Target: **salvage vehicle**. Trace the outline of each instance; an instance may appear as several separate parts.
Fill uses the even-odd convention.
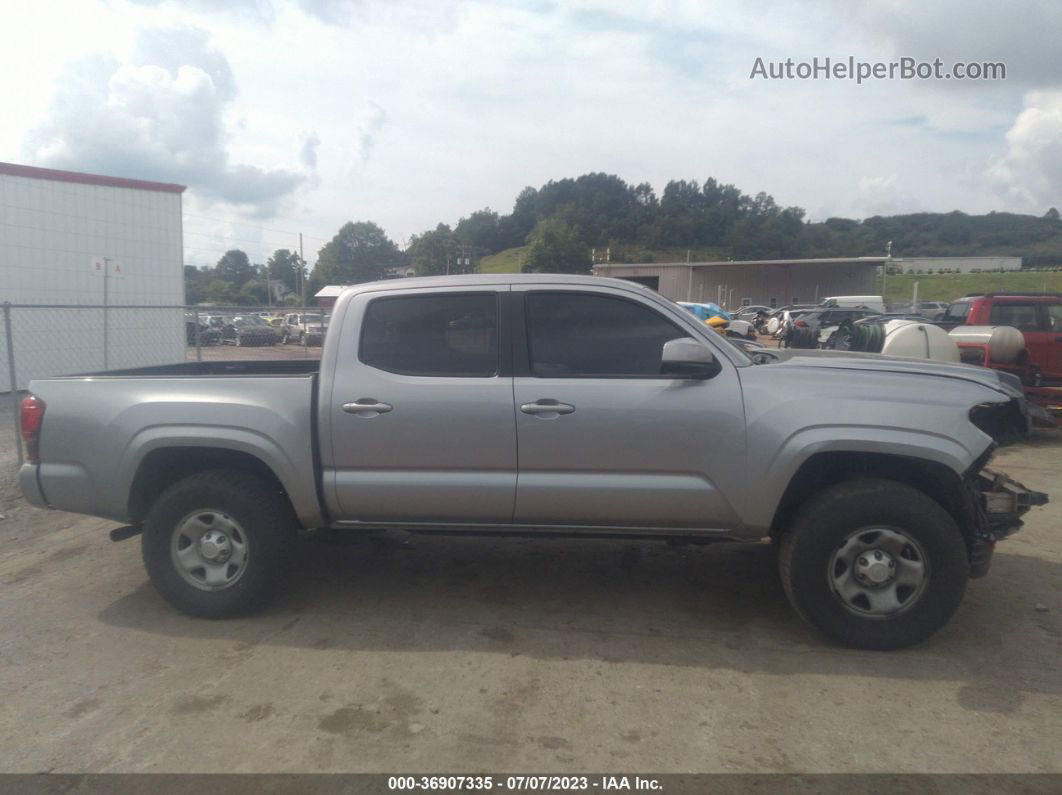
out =
[[[277,336],[273,328],[257,315],[246,315],[233,317],[222,329],[222,338],[223,342],[239,346],[274,346],[277,341]]]
[[[327,330],[328,318],[320,314],[309,314],[294,313],[286,315],[281,338],[283,343],[292,343],[316,346],[322,345]]]
[[[821,306],[825,307],[856,308],[868,309],[872,310],[876,313],[885,313],[887,310],[886,303],[883,296],[865,295],[851,295],[849,296],[836,296],[824,298],[821,302]]]
[[[821,307],[802,314],[794,320],[785,341],[788,347],[799,348],[816,348],[826,346],[831,338],[842,326],[875,314],[872,310],[861,308]]]
[[[948,331],[960,326],[1012,326],[1024,336],[1027,359],[1010,368],[1029,386],[1062,384],[1062,293],[998,293],[970,294],[949,304],[939,324]]]
[[[202,322],[197,324],[194,317],[186,317],[185,323],[186,339],[186,345],[190,346],[194,346],[198,344],[202,346],[221,344],[221,334],[219,330],[211,327]],[[197,325],[198,327],[198,340],[197,337]]]
[[[826,351],[774,351],[755,360],[676,304],[633,282],[588,276],[529,274],[446,276],[371,282],[348,288],[338,298],[321,360],[199,362],[32,380],[20,414],[28,459],[18,472],[21,491],[33,505],[109,518],[126,525],[111,532],[115,540],[139,534],[150,581],[171,604],[191,615],[217,618],[246,614],[262,607],[277,590],[296,539],[317,530],[363,534],[388,529],[441,534],[660,540],[689,543],[770,540],[778,546],[780,580],[798,615],[837,641],[864,649],[893,649],[921,642],[948,622],[972,578],[986,574],[996,542],[1022,527],[1021,515],[1048,498],[986,467],[995,445],[985,429],[1000,423],[1027,428],[1024,397],[1001,374],[985,368]]]

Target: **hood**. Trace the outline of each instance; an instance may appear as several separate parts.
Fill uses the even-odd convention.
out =
[[[779,361],[765,366],[806,367],[895,373],[921,377],[959,379],[986,387],[1010,397],[1022,397],[1021,390],[1002,378],[998,372],[989,368],[972,365],[943,362],[932,360],[884,356],[880,354],[812,349],[784,349],[776,352],[780,354]]]

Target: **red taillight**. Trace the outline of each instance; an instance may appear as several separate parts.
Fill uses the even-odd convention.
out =
[[[45,405],[43,401],[34,395],[30,394],[23,398],[21,405],[20,420],[21,434],[26,447],[26,458],[29,463],[35,464],[39,463],[39,435],[45,411]]]
[[[807,323],[803,320],[799,319],[795,321],[795,326],[798,327],[807,327]]]

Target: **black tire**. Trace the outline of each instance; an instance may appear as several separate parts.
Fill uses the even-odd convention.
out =
[[[862,649],[887,650],[904,648],[926,640],[951,619],[962,599],[970,572],[966,542],[953,518],[936,501],[914,488],[891,480],[861,479],[832,486],[809,498],[783,533],[779,553],[779,566],[782,583],[792,605],[804,620],[844,645]],[[833,555],[851,535],[862,528],[889,527],[914,540],[924,554],[927,576],[924,584],[898,612],[886,615],[863,615],[844,602],[831,583],[830,568]]]
[[[226,618],[250,614],[263,608],[278,592],[284,578],[290,547],[295,538],[296,519],[286,499],[255,476],[244,472],[220,469],[202,472],[175,483],[163,492],[143,522],[142,549],[143,560],[152,583],[163,597],[179,610],[193,616],[208,618]],[[240,574],[233,583],[218,590],[202,590],[189,583],[178,567],[172,545],[179,523],[199,511],[221,511],[237,523],[248,553]]]

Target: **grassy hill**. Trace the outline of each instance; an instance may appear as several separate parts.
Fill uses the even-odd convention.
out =
[[[478,271],[482,273],[519,273],[521,269],[525,253],[527,247],[516,247],[507,249],[492,255],[481,258],[478,263]]]
[[[915,281],[919,286],[919,298],[923,300],[949,301],[969,293],[999,291],[1062,292],[1062,272],[1044,272],[1012,271],[1008,272],[917,275],[918,274],[890,275],[885,286],[887,300],[891,302],[903,302],[911,299]],[[882,285],[879,274],[877,288],[880,293]]]

